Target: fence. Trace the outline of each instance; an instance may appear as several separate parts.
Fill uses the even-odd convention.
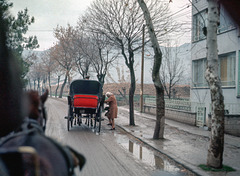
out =
[[[165,114],[166,118],[171,119],[177,121],[195,126],[203,127],[203,126],[207,125],[210,130],[211,127],[211,114],[208,114],[208,116],[206,119],[206,107],[205,103],[192,102],[186,99],[165,99]],[[236,136],[240,136],[240,104],[236,103],[225,103],[225,113],[226,113],[224,118],[225,120],[225,133]],[[156,106],[156,99],[154,98],[145,98],[145,103],[148,107],[152,106],[155,110]],[[211,108],[211,103],[210,106]]]
[[[205,108],[206,106],[206,104],[205,103],[193,102],[188,99],[183,99],[185,98],[179,99],[171,99],[165,98],[165,108],[169,109],[173,109],[178,110],[189,112],[195,112],[195,113],[199,112],[199,108]],[[225,103],[225,109],[228,114],[240,114],[240,104],[234,103]],[[156,107],[156,98],[152,96],[147,95],[145,96],[144,97],[144,105],[150,107]],[[120,105],[127,104],[128,104],[128,100],[127,99],[127,102],[122,96],[118,96],[116,95],[117,100]],[[136,95],[135,94],[134,99],[135,104],[138,104],[140,100],[140,95]],[[211,105],[209,105],[209,110],[211,114]],[[128,94],[126,97],[128,99]]]
[[[205,105],[204,103],[192,102],[188,99],[169,99],[165,98],[165,108],[180,110],[190,112],[197,112],[199,107],[205,107]],[[156,106],[156,99],[154,98],[145,98],[144,104],[150,106]]]
[[[202,106],[202,104],[190,102],[189,99],[171,99],[165,98],[165,117],[168,119],[174,120],[180,122],[195,126],[197,124],[197,120],[196,115],[199,114],[199,108],[196,107]],[[144,113],[147,107],[148,113],[153,113],[152,109],[156,110],[156,99],[154,98],[145,98]]]
[[[124,98],[122,95],[115,95],[115,96],[117,100],[118,105],[127,105],[129,102],[129,96],[127,93],[127,96],[126,94]],[[140,96],[139,94],[135,94],[134,97],[134,103],[136,106],[137,107],[141,105],[139,105],[140,103]],[[149,98],[149,97],[153,98],[155,96],[149,95],[144,95],[143,98],[146,99],[144,98]]]
[[[240,104],[238,103],[224,103],[225,114],[239,114],[240,116]],[[211,103],[209,108],[210,114],[211,112]]]

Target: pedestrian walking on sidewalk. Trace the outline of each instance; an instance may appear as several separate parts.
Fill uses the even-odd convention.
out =
[[[108,123],[112,125],[112,126],[111,130],[115,130],[115,124],[114,119],[117,118],[117,114],[118,110],[117,103],[115,96],[112,94],[114,93],[108,92],[106,93],[106,97],[109,99],[105,100],[105,103],[109,104],[109,113],[107,115],[108,118],[110,123]]]

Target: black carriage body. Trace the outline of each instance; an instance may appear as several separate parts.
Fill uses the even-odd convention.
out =
[[[100,108],[100,102],[102,98],[102,87],[101,83],[95,80],[83,80],[79,79],[81,80],[73,80],[70,86],[70,90],[69,95],[71,100],[71,104],[73,108],[75,114],[94,114],[98,113],[98,109]],[[81,106],[83,107],[74,106],[74,100],[76,95],[81,95],[85,96],[85,102],[88,97],[86,96],[89,96],[89,100],[91,100],[91,96],[96,96],[98,97],[97,102],[97,106],[95,107]]]
[[[95,122],[95,126],[96,126],[96,122],[99,122],[99,130],[98,130],[100,133],[101,119],[101,112],[103,104],[102,86],[100,82],[95,80],[87,80],[77,79],[79,80],[74,80],[70,85],[70,89],[68,99],[69,110],[68,113],[68,131],[71,126],[72,126],[73,120],[77,118],[78,120],[79,126],[81,122],[81,118],[86,118],[90,119],[94,118]]]
[[[72,97],[77,94],[94,95],[96,95],[100,97],[102,96],[102,86],[100,82],[95,80],[83,80],[80,79],[72,81],[71,85],[70,86],[70,90],[69,95]]]

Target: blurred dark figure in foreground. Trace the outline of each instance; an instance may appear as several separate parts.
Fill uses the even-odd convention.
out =
[[[17,129],[18,126],[22,123],[23,119],[23,114],[21,104],[23,92],[22,94],[22,87],[16,62],[10,54],[10,53],[6,45],[6,30],[7,32],[6,25],[5,12],[2,8],[4,7],[0,5],[0,137],[4,136],[13,131]]]

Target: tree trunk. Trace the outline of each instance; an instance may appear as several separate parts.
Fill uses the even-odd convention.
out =
[[[36,90],[36,80],[34,78],[34,90]]]
[[[170,81],[169,86],[169,99],[171,99],[172,95],[172,81]]]
[[[156,91],[156,106],[157,104],[156,112],[156,121],[155,128],[154,132],[153,139],[163,139],[164,137],[165,120],[165,107],[164,94],[164,90],[161,86],[161,82],[160,81],[160,86],[158,85],[159,83],[154,83]]]
[[[224,98],[222,92],[221,83],[220,79],[218,75],[218,58],[217,35],[217,29],[219,22],[219,9],[218,0],[208,0],[208,16],[207,39],[207,67],[205,76],[208,82],[210,88],[211,98],[211,111],[212,109],[211,118],[212,122],[211,127],[211,135],[207,158],[207,165],[211,167],[218,168],[222,168],[223,157],[224,145]]]
[[[133,63],[134,65],[134,54],[131,48],[130,41],[128,47],[128,51],[129,55],[127,59],[127,56],[125,54],[123,44],[122,47],[122,54],[125,59],[125,62],[128,68],[129,68],[130,74],[131,84],[130,82],[129,95],[129,125],[135,126],[133,125],[135,125],[134,116],[134,95],[136,87],[135,78],[134,67]]]
[[[164,137],[165,117],[165,109],[164,92],[164,88],[161,81],[160,80],[159,72],[162,60],[162,53],[160,49],[158,41],[156,36],[155,33],[151,17],[148,9],[144,1],[142,0],[138,0],[138,2],[144,14],[144,16],[150,37],[154,51],[154,62],[152,74],[152,80],[153,80],[156,91],[157,98],[156,99],[156,106],[157,104],[156,113],[156,121],[153,139],[163,139]]]
[[[60,77],[62,76],[58,76],[58,81],[57,86],[55,92],[55,97],[57,97],[57,92],[59,87]]]
[[[105,80],[104,82],[106,74],[98,74],[97,76],[98,80],[102,85],[103,86],[105,82]]]
[[[40,78],[38,78],[37,81],[37,90],[39,94],[41,94],[40,91]]]
[[[134,95],[136,87],[135,84],[135,75],[133,65],[133,63],[132,66],[130,66],[131,83],[129,90],[129,111],[130,109],[129,114],[130,118],[129,121],[129,125],[135,126],[134,113]]]
[[[67,71],[65,76],[64,81],[61,88],[59,96],[59,98],[62,98],[63,92],[63,90],[67,81],[68,75],[68,71]]]
[[[124,87],[122,87],[123,92],[122,94],[121,90],[118,90],[118,91],[120,94],[124,99],[126,104],[128,105],[129,101],[126,96],[126,88]]]
[[[42,82],[42,86],[41,95],[45,92],[46,88],[46,78],[44,77]]]
[[[50,93],[50,97],[52,97],[52,93],[51,84],[50,71],[48,74],[49,88]]]
[[[31,81],[32,80],[28,79],[30,91],[32,88],[32,86]]]

